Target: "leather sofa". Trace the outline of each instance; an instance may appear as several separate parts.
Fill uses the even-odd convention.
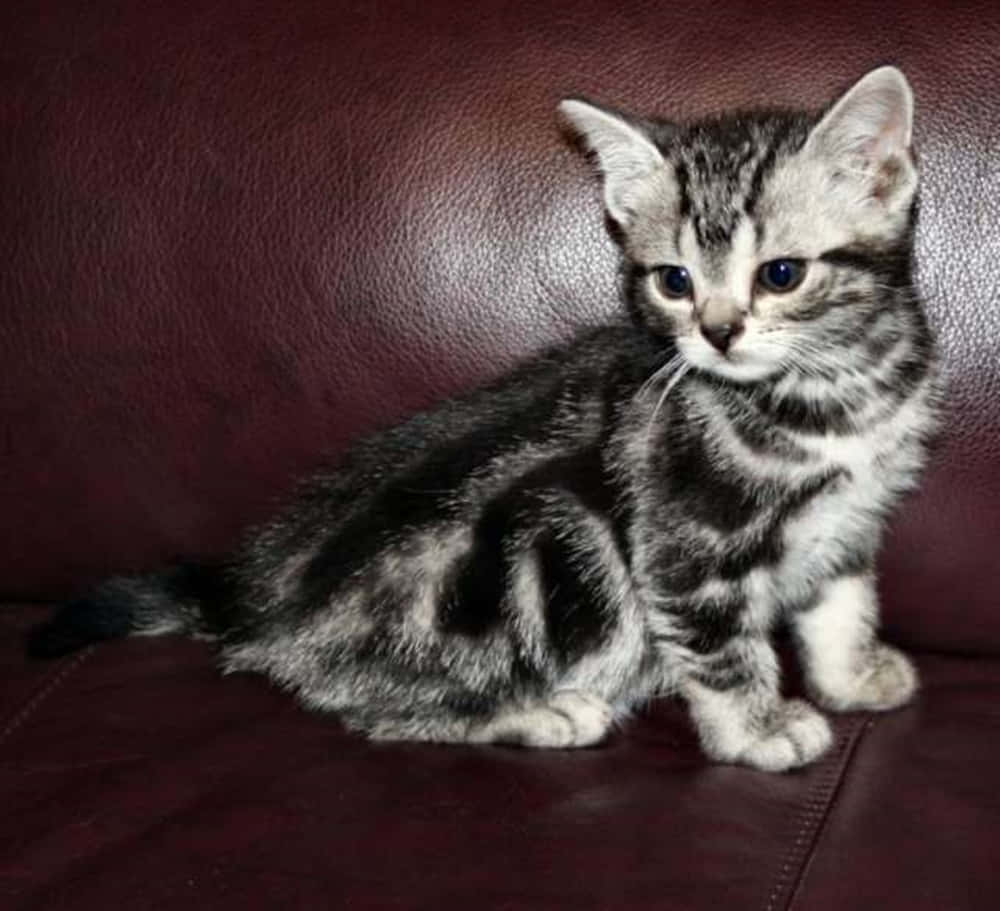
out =
[[[941,5],[895,0],[753,2],[354,0],[144,0],[122,5],[76,0],[14,1],[0,6],[0,467],[0,653],[0,907],[7,909],[343,908],[590,909],[991,909],[1000,907],[1000,372],[996,347],[1000,316],[1000,5],[984,0]],[[819,765],[781,776],[705,762],[681,706],[665,699],[599,749],[575,752],[369,744],[346,734],[334,719],[304,712],[260,678],[217,675],[207,644],[168,638],[111,642],[48,665],[25,659],[21,637],[58,599],[114,571],[150,569],[177,555],[219,556],[289,490],[294,478],[337,457],[351,439],[482,380],[617,308],[615,257],[592,174],[555,127],[554,105],[578,93],[632,110],[688,117],[742,105],[817,105],[881,62],[901,65],[916,88],[922,191],[918,270],[951,384],[947,421],[926,483],[898,518],[880,564],[886,636],[914,653],[924,681],[917,703],[894,714],[837,717],[835,747]]]

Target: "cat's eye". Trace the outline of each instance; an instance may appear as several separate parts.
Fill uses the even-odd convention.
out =
[[[690,275],[684,267],[671,265],[663,267],[659,270],[659,283],[666,296],[673,298],[681,298],[688,297],[692,290],[692,283]]]
[[[805,276],[806,266],[804,260],[785,258],[770,261],[763,264],[758,271],[757,278],[759,284],[767,290],[776,293],[785,293],[797,288]]]

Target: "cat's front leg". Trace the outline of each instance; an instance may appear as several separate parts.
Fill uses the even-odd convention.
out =
[[[878,607],[874,582],[869,573],[839,578],[827,583],[815,604],[795,616],[793,623],[804,665],[808,687],[813,698],[822,705],[836,711],[868,710],[883,711],[897,708],[912,700],[918,685],[917,674],[910,660],[898,650],[879,641],[876,634]]]
[[[710,757],[719,761],[745,764],[766,771],[782,771],[809,763],[824,753],[833,741],[828,721],[809,704],[800,700],[784,700],[780,697],[778,660],[765,636],[747,635],[735,638],[717,653],[699,657],[681,685],[681,692],[687,700],[704,750]]]

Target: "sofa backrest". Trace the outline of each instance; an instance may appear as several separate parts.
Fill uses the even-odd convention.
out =
[[[779,3],[620,0],[349,3],[342,2],[93,4],[84,0],[41,0],[0,8],[0,277],[3,443],[0,477],[0,588],[8,597],[56,597],[112,571],[148,568],[176,555],[216,555],[231,547],[241,527],[266,515],[294,477],[333,457],[352,439],[491,375],[617,308],[616,254],[603,222],[595,180],[555,127],[554,106],[565,94],[582,94],[631,110],[685,117],[732,107],[772,104],[818,106],[873,65],[894,61],[908,73],[919,99],[917,137],[924,177],[919,243],[920,275],[953,385],[948,425],[929,481],[897,523],[882,565],[889,631],[913,645],[979,651],[1000,650],[1000,619],[994,585],[1000,527],[1000,375],[995,348],[1000,312],[1000,95],[1000,7],[991,1],[934,7],[897,0]]]

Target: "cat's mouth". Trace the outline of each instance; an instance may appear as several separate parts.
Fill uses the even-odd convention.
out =
[[[678,338],[678,350],[687,362],[701,371],[721,377],[727,380],[742,383],[751,383],[760,382],[777,376],[781,370],[781,363],[769,356],[752,343],[752,339],[742,339],[722,352],[697,335],[693,335],[686,338]]]

